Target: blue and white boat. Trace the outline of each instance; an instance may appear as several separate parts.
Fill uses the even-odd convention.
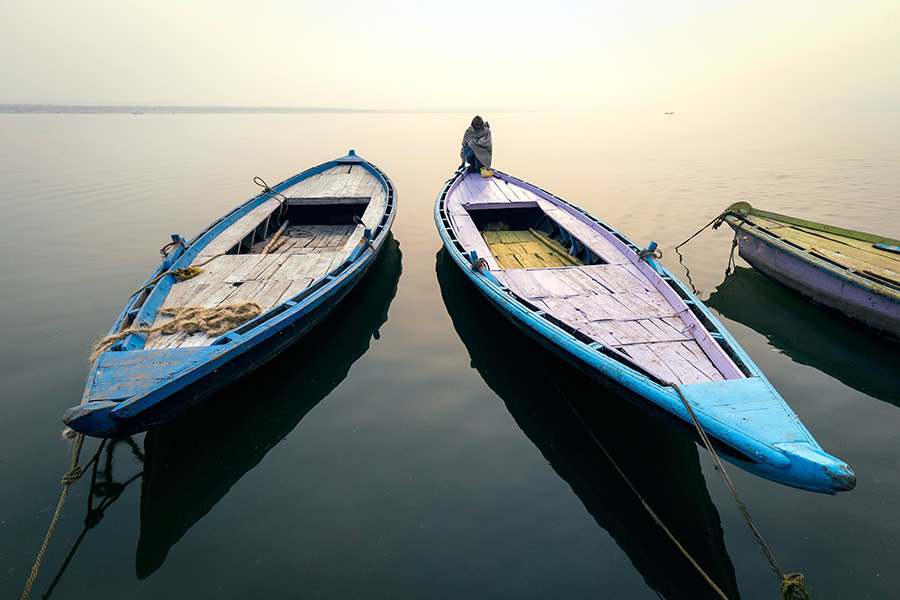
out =
[[[755,364],[714,315],[658,261],[655,242],[643,250],[618,231],[558,197],[524,181],[498,171],[489,179],[460,170],[444,185],[435,203],[434,218],[445,248],[457,265],[496,308],[526,333],[591,376],[638,401],[643,407],[696,434],[695,420],[711,440],[718,454],[743,468],[768,479],[807,490],[829,493],[853,489],[856,476],[848,465],[825,452]]]
[[[135,293],[96,350],[81,404],[66,411],[62,420],[74,431],[97,437],[117,437],[144,431],[169,420],[263,363],[300,338],[326,316],[362,278],[387,240],[397,207],[394,185],[382,171],[350,150],[349,155],[308,169],[264,191],[218,219],[188,243],[176,234],[161,265]]]

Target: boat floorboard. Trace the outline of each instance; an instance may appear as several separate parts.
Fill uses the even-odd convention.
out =
[[[638,270],[631,265],[591,265],[538,269],[514,269],[491,271],[493,275],[518,296],[598,342],[630,357],[662,380],[682,384],[723,380],[723,376],[693,337],[685,332],[690,330],[686,322]]]
[[[162,306],[168,308],[192,306],[215,307],[250,301],[257,302],[265,311],[292,297],[328,273],[346,259],[355,246],[355,235],[362,225],[316,225],[286,228],[282,235],[286,240],[270,254],[261,254],[269,240],[262,240],[253,246],[250,253],[218,256],[201,267],[204,271],[195,277],[174,284]],[[145,342],[144,349],[158,349],[201,346],[209,344],[214,339],[202,332],[190,334],[182,331],[172,334],[152,333]],[[152,326],[156,327],[170,321],[172,317],[158,314]],[[207,258],[197,258],[195,263],[206,262]]]
[[[627,356],[663,381],[681,384],[722,380],[726,378],[693,335],[691,316],[680,314],[639,268],[631,262],[620,245],[597,230],[597,225],[576,214],[567,206],[510,181],[467,174],[451,188],[445,201],[446,213],[461,245],[486,260],[492,275],[516,295],[594,340]],[[495,208],[536,207],[591,250],[606,264],[564,264],[571,258],[549,247],[529,231],[479,231],[469,212],[484,208]],[[730,365],[732,377],[738,370],[726,358],[722,362]]]
[[[900,256],[875,247],[872,243],[847,237],[835,233],[794,225],[751,214],[747,219],[761,228],[802,249],[849,269],[862,272],[872,272],[880,276],[900,283]]]

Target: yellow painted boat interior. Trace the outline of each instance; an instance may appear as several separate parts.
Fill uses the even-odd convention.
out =
[[[583,265],[579,260],[569,255],[565,247],[557,241],[534,229],[516,231],[502,230],[483,231],[482,235],[501,269],[522,269],[575,266]]]

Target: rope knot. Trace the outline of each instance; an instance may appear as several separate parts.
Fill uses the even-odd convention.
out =
[[[472,270],[477,271],[484,269],[489,267],[489,266],[485,258],[481,257],[472,266]]]
[[[84,471],[82,467],[76,466],[62,477],[61,484],[65,485],[69,485],[77,481],[83,475]]]
[[[648,257],[652,257],[657,259],[661,259],[663,255],[661,249],[657,247],[653,249],[646,248],[639,251],[638,253],[638,257],[646,261]]]
[[[781,584],[781,596],[783,600],[811,600],[811,597],[802,582],[805,576],[801,573],[792,573],[784,575]]]

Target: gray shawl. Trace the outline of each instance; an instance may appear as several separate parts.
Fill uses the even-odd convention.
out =
[[[480,132],[475,130],[470,124],[464,134],[460,156],[465,163],[465,150],[467,146],[472,149],[477,159],[486,167],[490,168],[492,156],[492,146],[491,133],[489,124],[485,122],[484,127]]]

